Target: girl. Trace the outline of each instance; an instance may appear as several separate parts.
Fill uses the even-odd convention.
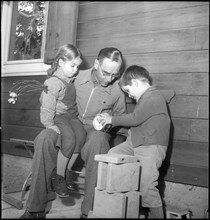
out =
[[[70,170],[74,163],[85,141],[86,137],[86,133],[84,129],[82,124],[78,118],[78,113],[76,101],[76,92],[74,84],[74,76],[77,74],[79,65],[82,63],[80,51],[74,46],[70,44],[67,44],[60,47],[50,69],[47,70],[49,78],[43,83],[47,87],[47,91],[42,91],[40,99],[41,104],[40,113],[40,119],[42,124],[48,129],[52,129],[59,134],[59,137],[61,141],[59,148],[57,159],[57,166],[54,189],[57,195],[61,197],[65,197],[69,196],[68,190],[65,179],[65,174],[67,165],[69,161],[68,169]]]

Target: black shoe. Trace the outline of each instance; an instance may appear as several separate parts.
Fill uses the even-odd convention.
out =
[[[66,185],[68,189],[72,191],[76,191],[76,190],[75,183],[74,185],[72,181],[73,177],[73,176],[70,171],[67,170],[66,173]]]
[[[68,186],[67,184],[67,188],[72,191],[77,191],[75,186],[73,184],[69,184]]]
[[[33,212],[25,211],[25,212],[22,216],[21,215],[19,219],[45,219],[46,217],[46,212],[45,211],[41,212]]]
[[[69,192],[66,184],[65,179],[64,177],[57,174],[55,180],[55,185],[54,187],[56,195],[58,195],[60,197],[69,197]]]
[[[80,219],[85,219],[89,216],[85,214],[81,214],[80,217]]]

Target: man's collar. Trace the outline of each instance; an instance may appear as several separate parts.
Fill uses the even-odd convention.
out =
[[[84,84],[88,82],[92,83],[93,85],[97,85],[103,87],[99,84],[101,83],[97,83],[95,82],[94,84],[94,81],[98,81],[97,80],[94,76],[91,75],[95,72],[93,71],[96,71],[93,66],[91,69],[86,70],[86,71],[82,79],[79,84],[82,85],[80,84]],[[105,91],[110,94],[111,94],[111,86],[106,86],[108,87],[104,87]]]
[[[80,84],[84,84],[88,82],[92,82],[91,78],[91,74],[93,69],[93,68],[86,70],[85,69],[85,74],[83,74],[82,78],[79,84],[82,85]]]
[[[91,74],[91,80],[94,85],[94,87],[95,87],[99,86],[104,88],[107,93],[111,95],[111,86],[107,86],[107,87],[101,85],[99,80],[98,80],[96,75],[97,73],[97,69],[96,71],[93,67]]]

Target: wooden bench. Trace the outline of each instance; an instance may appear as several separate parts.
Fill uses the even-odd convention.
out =
[[[13,142],[21,144],[23,144],[26,150],[29,154],[31,158],[33,158],[33,154],[32,150],[34,147],[34,141],[27,140],[14,138],[10,138],[10,141]]]
[[[74,193],[84,195],[84,184],[85,170],[84,163],[81,158],[80,156],[79,156],[76,161],[72,168],[71,172],[72,184],[74,186],[73,190],[70,191],[70,193]],[[30,172],[24,182],[21,189],[21,196],[20,200],[17,199],[11,196],[6,193],[3,193],[3,200],[19,209],[23,209],[23,203],[24,197],[31,183],[31,177],[32,173]],[[10,138],[10,141],[19,144],[23,145],[25,149],[28,153],[31,159],[32,157],[33,159],[34,145],[34,141],[22,139],[14,138]],[[112,146],[114,146],[122,142],[122,135],[115,135],[117,136],[112,135],[112,138],[110,144]],[[117,138],[115,137],[118,136]]]
[[[23,207],[23,203],[24,197],[27,191],[31,184],[31,180],[32,172],[30,172],[24,181],[24,182],[21,189],[21,198],[19,199],[17,199],[7,193],[3,192],[2,200],[10,204],[14,206],[18,209],[22,209]],[[77,170],[73,170],[71,171],[72,175],[72,180],[73,178],[72,184],[77,187],[75,187],[76,190],[71,191],[74,193],[84,194],[84,184],[85,168],[83,167],[81,171]],[[13,142],[20,144],[24,146],[26,151],[27,151],[31,158],[33,158],[34,146],[34,141],[27,140],[14,138],[10,138],[10,141]],[[8,193],[12,193],[11,191]]]

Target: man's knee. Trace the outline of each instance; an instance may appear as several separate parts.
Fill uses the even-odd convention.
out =
[[[90,155],[101,154],[107,153],[110,148],[109,143],[110,138],[110,134],[105,133],[103,132],[95,131],[90,134],[89,135],[88,139],[83,147],[81,152],[82,154],[82,158],[84,161],[86,157],[87,159]]]
[[[89,135],[88,142],[97,143],[109,142],[110,138],[110,134],[104,132],[98,131],[94,131]]]

